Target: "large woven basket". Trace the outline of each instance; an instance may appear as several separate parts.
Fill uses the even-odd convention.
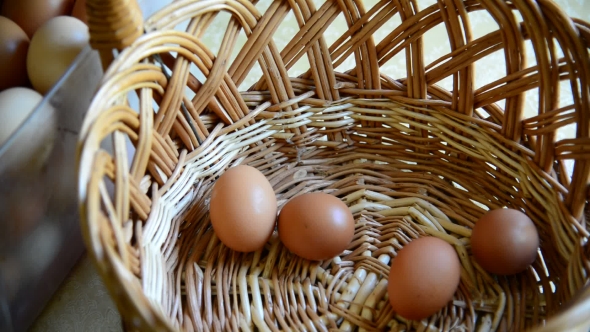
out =
[[[369,9],[359,0],[335,0],[319,3],[308,0],[275,1],[263,9],[246,0],[176,0],[143,22],[136,2],[87,0],[93,47],[100,49],[104,64],[109,66],[86,117],[79,142],[79,195],[84,237],[90,253],[122,315],[126,329],[146,331],[296,330],[431,331],[545,331],[588,330],[590,307],[587,209],[590,169],[590,24],[570,18],[550,0],[443,0],[421,9],[414,0],[372,1]],[[248,164],[262,171],[274,187],[280,209],[293,196],[319,190],[337,196],[350,207],[356,219],[356,235],[347,250],[327,262],[308,262],[289,253],[274,234],[262,251],[243,255],[226,248],[215,236],[208,218],[209,193],[217,177],[236,164]],[[451,304],[424,321],[407,321],[393,313],[386,296],[389,264],[403,245],[421,236],[436,236],[454,245],[462,262],[461,282]],[[537,260],[526,272],[502,278],[485,272],[470,256],[470,228],[487,209],[505,206],[522,210],[536,223],[542,243]],[[506,70],[501,79],[476,89],[474,66],[479,60],[496,51],[502,52]],[[423,34],[441,25],[446,30],[451,51],[431,63],[424,63]],[[231,15],[216,55],[201,39],[221,12]],[[472,37],[470,14],[486,10],[500,28],[478,38]],[[406,77],[390,77],[380,71],[390,58],[404,54]],[[350,28],[332,43],[323,35],[337,16],[342,14]],[[258,62],[264,75],[244,93],[237,90]],[[279,25],[291,11],[300,26],[296,32],[281,31]],[[375,31],[394,18],[401,22],[381,40],[374,38]],[[299,60],[309,62],[309,71],[291,78],[287,72]],[[524,115],[525,93],[538,97],[534,115]],[[574,124],[576,137],[564,139],[555,135],[560,128]],[[525,43],[532,43],[536,64],[526,65]],[[351,55],[355,66],[344,73],[334,69]],[[560,105],[560,92],[573,94],[572,104]],[[279,50],[272,37],[291,40]],[[453,82],[450,91],[437,83],[446,78]],[[239,35],[247,36],[242,46],[235,43]],[[574,165],[570,174],[566,168],[568,162]]]

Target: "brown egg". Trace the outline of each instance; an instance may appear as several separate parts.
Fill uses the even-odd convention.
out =
[[[520,211],[512,209],[496,209],[488,212],[476,223],[473,229],[471,237],[471,250],[478,264],[482,266],[488,272],[501,275],[509,275],[518,273],[523,271],[534,262],[537,255],[537,250],[539,246],[539,238],[537,230],[533,222],[527,215]]]
[[[75,0],[5,0],[2,8],[1,15],[8,17],[19,25],[27,34],[31,38],[32,38],[37,29],[50,19],[57,16],[64,15],[68,15],[71,13]]]
[[[328,194],[317,192],[319,193],[309,193],[298,196],[290,200],[279,213],[278,226],[279,237],[285,246],[293,253],[305,259],[317,261],[330,259],[344,251],[350,243],[354,235],[355,223],[353,216],[346,204],[336,197]]]
[[[216,235],[227,247],[240,252],[252,252],[261,249],[272,235],[276,224],[277,202],[272,186],[263,174],[255,168],[244,165],[229,168],[215,183],[212,191],[210,203],[210,219]]]
[[[14,22],[6,17],[0,16],[0,91],[11,87],[22,86],[26,85],[28,78],[27,79],[26,59],[30,41],[25,32]]]
[[[53,18],[47,22],[36,32],[31,41],[27,57],[27,70],[29,78],[35,90],[43,94],[47,93],[63,75],[77,56],[89,43],[89,33],[88,28],[84,23],[77,19],[69,16],[61,16]]]
[[[451,301],[460,281],[461,264],[454,248],[446,242],[438,238],[429,236],[413,240],[402,248],[392,262],[388,282],[388,288],[389,300],[394,312],[409,320],[421,320],[434,314],[444,307]]]
[[[71,15],[76,18],[77,18],[88,25],[88,21],[86,11],[86,1],[84,0],[77,0],[74,5]]]

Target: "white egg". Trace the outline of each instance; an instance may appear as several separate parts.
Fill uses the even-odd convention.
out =
[[[35,171],[44,165],[52,149],[56,135],[56,113],[53,107],[46,102],[42,104],[43,96],[36,91],[26,88],[17,87],[0,92],[0,173],[7,171]],[[41,107],[34,114],[37,107]]]

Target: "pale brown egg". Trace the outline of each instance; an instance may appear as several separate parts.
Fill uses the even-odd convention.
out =
[[[264,175],[255,168],[244,165],[240,165],[229,169],[216,181],[212,190],[210,205],[210,220],[216,235],[227,247],[240,252],[252,252],[261,249],[269,239],[275,229],[277,209],[277,201],[272,187]]]
[[[47,22],[36,32],[31,41],[27,57],[27,72],[34,89],[43,94],[47,93],[66,71],[77,56],[89,43],[89,33],[87,25],[81,21],[73,17],[67,16],[60,16],[51,19]]]
[[[479,265],[489,272],[500,275],[509,275],[518,273],[523,271],[535,261],[539,244],[539,238],[537,230],[531,219],[523,212],[513,209],[496,209],[488,212],[478,220],[473,229],[471,237],[471,249],[474,257]]]
[[[27,34],[31,39],[37,30],[37,29],[52,18],[62,15],[69,15],[71,12],[74,4],[74,0],[5,0],[2,8],[1,15],[8,17],[19,25]]]
[[[26,68],[26,59],[30,41],[25,32],[14,22],[6,17],[0,16],[0,91],[11,87],[22,86],[26,85],[28,80]]]
[[[452,299],[458,287],[460,281],[461,265],[455,249],[445,241],[435,237],[428,236],[413,240],[402,248],[392,262],[388,282],[388,288],[389,300],[394,312],[409,320],[421,320],[434,314],[447,305]]]
[[[355,225],[354,218],[348,207],[337,197],[324,193],[319,192],[303,194],[292,199],[282,208],[279,214],[278,225],[278,233],[283,244],[293,253],[305,259],[317,261],[330,259],[344,251],[350,243],[354,235]]]

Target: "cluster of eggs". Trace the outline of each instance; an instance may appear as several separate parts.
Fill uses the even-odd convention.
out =
[[[262,249],[276,229],[283,245],[291,252],[305,259],[319,261],[331,259],[348,248],[354,236],[355,226],[354,217],[346,205],[336,197],[325,193],[315,192],[298,195],[288,201],[277,214],[277,201],[271,184],[261,172],[250,166],[240,165],[227,170],[214,184],[210,200],[210,219],[215,234],[227,247],[240,252],[252,252]],[[435,314],[451,301],[460,283],[462,264],[454,247],[443,239],[431,236],[425,236],[411,241],[401,249],[391,263],[388,285],[389,302],[396,313],[409,320],[420,320]],[[536,259],[539,239],[534,223],[524,213],[513,209],[495,209],[487,212],[474,226],[471,237],[471,250],[476,262],[488,272],[500,275],[507,275],[522,272]]]
[[[15,164],[13,168],[17,169],[29,164],[41,164],[45,161],[40,156],[46,156],[53,143],[56,124],[56,111],[47,103],[42,103],[43,98],[60,79],[78,55],[89,44],[89,32],[86,24],[85,5],[84,0],[5,0],[0,11],[0,149],[21,128],[27,132],[22,135],[28,140],[19,140],[13,143],[20,145],[13,150],[19,151],[20,156],[11,156],[7,161]],[[38,107],[44,121],[33,121],[25,127],[24,123]]]
[[[277,218],[277,202],[273,188],[264,175],[254,167],[239,165],[228,170],[217,180],[213,188],[210,201],[210,217],[213,228],[218,238],[228,247],[238,252],[252,252],[263,248],[276,228],[283,244],[292,252],[303,258],[317,261],[331,258],[345,250],[354,235],[354,218],[347,206],[336,197],[325,193],[307,193],[293,198],[282,208]]]

